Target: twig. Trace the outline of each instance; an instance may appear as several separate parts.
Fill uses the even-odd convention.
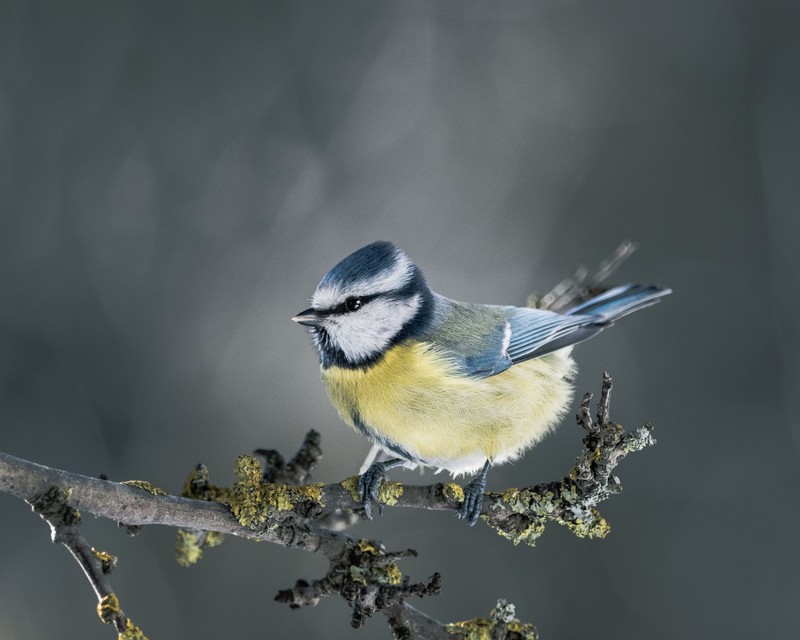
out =
[[[596,429],[591,429],[590,432],[607,427],[610,421],[610,399],[613,382],[611,377],[608,372],[604,372],[601,390],[601,397],[598,404]]]
[[[317,431],[312,429],[306,434],[305,438],[298,451],[289,463],[285,463],[283,456],[277,451],[269,449],[256,449],[255,454],[264,457],[266,463],[263,478],[264,482],[284,484],[296,486],[305,484],[310,478],[311,472],[322,458],[322,450],[320,446],[321,436]]]
[[[634,242],[625,240],[592,272],[580,265],[572,274],[558,284],[546,295],[540,297],[530,296],[528,302],[528,306],[559,312],[563,312],[577,305],[602,292],[600,285],[618,269],[636,250],[639,246]]]
[[[116,563],[116,558],[104,552],[98,552],[89,545],[79,528],[80,520],[80,513],[69,506],[68,502],[70,493],[69,489],[60,489],[53,486],[44,492],[36,494],[27,500],[33,510],[47,522],[51,529],[51,538],[53,542],[63,544],[79,564],[93,589],[98,600],[97,612],[103,623],[113,624],[121,637],[145,639],[140,630],[133,625],[120,606],[117,598],[106,576]]]
[[[638,248],[638,244],[635,241],[625,240],[614,250],[610,256],[599,265],[592,276],[587,279],[586,286],[589,289],[596,287],[604,281],[618,269]]]
[[[650,424],[628,433],[618,424],[611,422],[609,415],[612,380],[608,373],[604,373],[601,396],[595,422],[591,417],[590,404],[593,394],[586,394],[582,400],[580,412],[576,415],[576,422],[585,430],[584,451],[569,474],[557,482],[542,484],[526,489],[510,489],[500,494],[485,494],[486,519],[502,535],[515,543],[524,542],[533,546],[541,534],[547,521],[554,521],[568,527],[579,537],[605,537],[610,531],[609,525],[595,509],[599,503],[622,490],[619,479],[611,473],[629,453],[640,450],[655,443]]]
[[[453,640],[454,635],[448,632],[444,625],[408,604],[402,605],[396,604],[389,607],[385,613],[396,640],[407,640],[413,637],[418,637],[430,640]]]

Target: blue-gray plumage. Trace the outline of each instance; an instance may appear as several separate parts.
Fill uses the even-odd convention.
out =
[[[653,304],[671,291],[654,285],[631,284],[613,288],[561,314],[539,309],[455,302],[430,290],[420,269],[399,249],[389,242],[375,242],[346,257],[325,275],[314,293],[311,307],[293,319],[309,328],[318,348],[326,390],[343,419],[396,458],[373,464],[360,479],[359,490],[368,517],[386,470],[403,463],[421,464],[463,473],[481,469],[480,475],[468,484],[460,515],[474,525],[479,515],[488,467],[515,458],[553,428],[569,404],[574,363],[570,356],[572,346],[593,336],[627,314]]]

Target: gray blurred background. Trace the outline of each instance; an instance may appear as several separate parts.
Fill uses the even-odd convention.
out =
[[[337,420],[319,381],[316,356],[305,332],[288,320],[306,304],[320,277],[342,256],[375,239],[393,239],[422,266],[435,290],[468,301],[523,304],[529,292],[544,292],[579,264],[596,265],[625,237],[642,246],[614,279],[669,284],[676,294],[575,350],[581,369],[576,392],[597,391],[604,368],[616,378],[612,417],[630,428],[652,421],[659,446],[627,459],[618,470],[626,491],[600,509],[614,529],[605,541],[583,541],[552,524],[536,549],[511,546],[482,524],[470,529],[450,514],[394,510],[355,531],[396,549],[414,547],[421,555],[401,565],[417,581],[442,571],[443,594],[414,604],[445,622],[486,614],[500,596],[516,603],[518,616],[537,625],[543,638],[795,638],[797,630],[800,429],[797,424],[800,159],[800,10],[796,2],[739,1],[311,2],[0,2],[0,449],[47,465],[114,479],[144,478],[177,492],[191,466],[204,461],[216,481],[229,484],[234,456],[265,446],[291,454],[311,426],[322,432],[325,457],[314,479],[333,483],[355,472],[369,446]],[[271,601],[277,590],[325,573],[324,559],[230,538],[194,568],[173,563],[174,530],[151,527],[132,540],[110,522],[84,519],[91,544],[120,555],[113,582],[124,608],[151,638],[390,638],[382,616],[354,632],[344,601],[332,597],[311,610],[292,611]],[[98,621],[90,587],[66,551],[49,543],[47,527],[21,502],[0,494],[0,639],[109,639],[115,634]],[[491,490],[560,478],[580,451],[581,433],[569,417],[559,431],[519,462],[490,473]],[[434,476],[400,471],[395,478],[430,483]]]

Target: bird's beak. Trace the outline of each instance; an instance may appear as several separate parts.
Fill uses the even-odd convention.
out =
[[[323,316],[313,308],[308,308],[292,318],[293,321],[304,326],[318,326],[323,320]]]

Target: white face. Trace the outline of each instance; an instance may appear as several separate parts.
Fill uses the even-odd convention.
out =
[[[367,302],[358,310],[346,313],[331,315],[323,321],[322,326],[328,334],[333,344],[341,350],[349,361],[356,362],[365,360],[381,352],[402,329],[405,324],[414,317],[420,307],[420,296],[416,293],[414,296],[400,300],[394,299],[375,298]],[[340,298],[336,304],[343,302],[345,298]]]
[[[409,297],[395,298],[390,295],[380,295],[402,290],[414,276],[414,264],[401,252],[397,252],[390,266],[367,279],[350,281],[326,278],[315,292],[311,300],[313,308],[323,311],[340,308],[341,312],[327,314],[320,324],[333,346],[341,350],[348,361],[356,363],[370,359],[384,350],[411,319],[415,316],[421,305],[421,298],[419,293]],[[362,306],[354,311],[344,311],[344,302],[352,298],[365,299]]]

